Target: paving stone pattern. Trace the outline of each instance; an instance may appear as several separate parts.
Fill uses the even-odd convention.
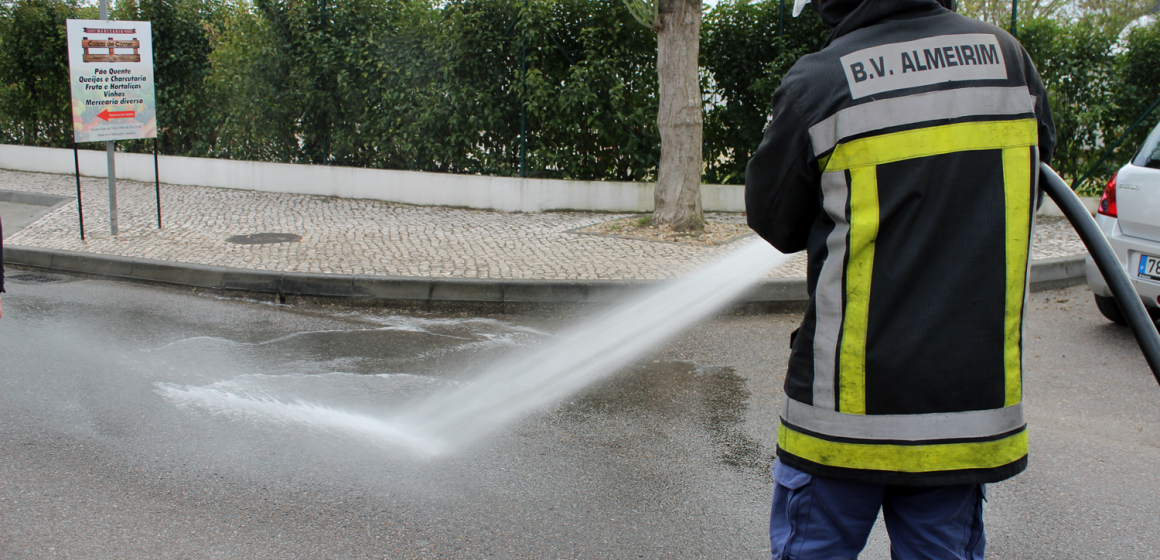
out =
[[[164,228],[158,231],[153,184],[118,180],[119,236],[109,236],[107,179],[81,177],[87,241],[79,240],[76,202],[61,207],[6,239],[6,244],[258,270],[416,277],[582,280],[661,279],[677,276],[733,250],[746,240],[717,247],[646,241],[569,232],[621,216],[616,214],[582,213],[507,213],[433,207],[419,207],[373,201],[162,184],[161,195]],[[0,170],[0,189],[76,197],[74,176]],[[1033,259],[1081,254],[1084,248],[1068,224],[1061,219],[1044,219],[1037,228]],[[231,236],[257,233],[290,233],[302,236],[301,242],[241,246],[225,241]],[[799,277],[805,275],[805,253],[795,255],[770,277]],[[709,214],[709,220],[743,221],[739,215]]]

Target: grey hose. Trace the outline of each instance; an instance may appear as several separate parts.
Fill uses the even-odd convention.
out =
[[[1100,228],[1078,197],[1050,166],[1041,162],[1042,175],[1046,180],[1042,186],[1046,192],[1055,202],[1080,236],[1113,294],[1135,337],[1156,379],[1160,384],[1160,335],[1145,308],[1129,277]]]

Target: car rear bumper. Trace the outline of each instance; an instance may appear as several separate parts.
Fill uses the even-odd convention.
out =
[[[1137,278],[1136,266],[1142,254],[1160,256],[1160,242],[1127,236],[1122,233],[1117,219],[1102,215],[1097,215],[1096,220],[1140,296],[1147,307],[1160,308],[1160,281]],[[1086,259],[1085,271],[1088,284],[1093,293],[1102,296],[1109,297],[1113,295],[1090,255]]]

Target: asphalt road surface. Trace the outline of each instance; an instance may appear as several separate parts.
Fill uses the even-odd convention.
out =
[[[449,456],[422,457],[381,439],[367,425],[440,388],[468,382],[480,365],[545,340],[574,318],[454,316],[247,301],[170,289],[76,279],[47,283],[12,279],[0,323],[0,558],[768,558],[767,523],[771,457],[789,336],[801,315],[721,317],[701,324],[607,382],[556,406],[536,412]],[[990,486],[986,515],[989,558],[1159,558],[1160,549],[1160,393],[1128,331],[1102,320],[1083,287],[1031,295],[1026,396],[1032,430],[1030,470],[1010,481]],[[878,528],[862,558],[888,558],[886,535]]]

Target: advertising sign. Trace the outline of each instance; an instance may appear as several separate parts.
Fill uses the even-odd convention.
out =
[[[84,142],[152,138],[156,137],[156,110],[150,22],[132,21],[66,20],[75,142]]]

